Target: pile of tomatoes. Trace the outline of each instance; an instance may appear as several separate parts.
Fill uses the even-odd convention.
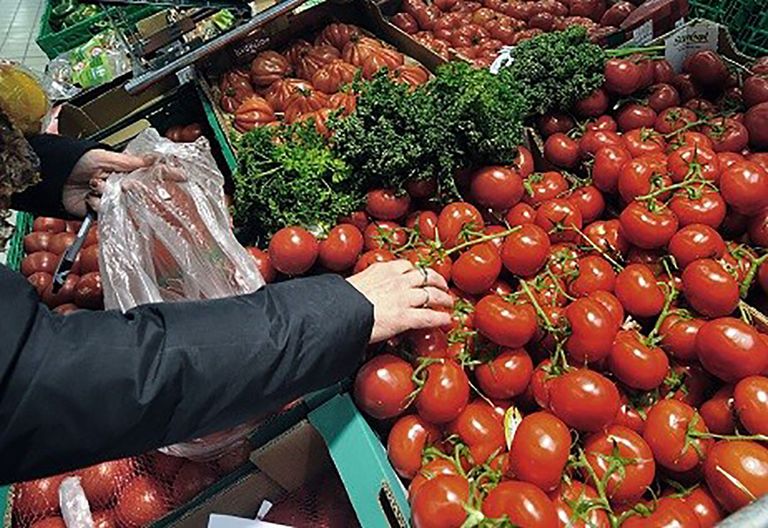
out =
[[[64,314],[81,309],[103,309],[103,292],[98,257],[98,228],[91,229],[65,283],[57,293],[53,293],[52,282],[53,276],[61,256],[72,243],[80,226],[80,222],[48,217],[39,217],[34,222],[32,232],[25,237],[23,242],[26,255],[21,264],[21,272],[35,288],[45,304],[58,313]]]
[[[355,95],[346,88],[359,75],[367,79],[383,68],[387,68],[394,80],[414,86],[425,83],[429,78],[429,72],[421,66],[407,61],[403,54],[380,40],[372,37],[357,26],[343,23],[331,23],[318,33],[313,44],[303,39],[294,40],[281,52],[270,50],[259,53],[252,61],[248,71],[237,69],[225,73],[219,81],[220,107],[227,113],[234,114],[234,127],[242,133],[258,126],[270,125],[282,122],[290,124],[295,122],[313,119],[319,132],[328,136],[326,121],[332,111],[341,109],[347,114],[355,109]]]
[[[59,504],[59,488],[65,477],[78,476],[93,516],[94,528],[144,528],[176,508],[185,504],[200,492],[245,463],[250,453],[250,446],[245,442],[211,463],[196,462],[155,452],[142,456],[106,462],[71,473],[21,483],[14,486],[12,507],[14,528],[65,528]]]
[[[366,209],[354,214],[320,237],[296,225],[275,233],[267,251],[250,248],[266,281],[323,270],[356,273],[375,263],[401,258],[432,268],[449,280],[455,301],[451,326],[410,332],[389,342],[359,369],[353,389],[356,402],[386,433],[390,462],[408,484],[415,528],[509,522],[522,527],[591,526],[659,527],[664,526],[707,527],[768,492],[768,335],[756,326],[754,309],[745,303],[768,289],[768,154],[764,140],[766,95],[761,91],[764,60],[756,62],[750,75],[734,75],[717,54],[701,51],[688,59],[683,73],[675,74],[667,61],[638,56],[607,61],[605,86],[578,103],[571,113],[542,116],[538,127],[546,139],[537,172],[530,150],[521,147],[514,165],[485,167],[455,175],[464,200],[438,207],[433,200],[434,181],[411,182],[405,194],[379,188],[368,193]]]
[[[457,53],[479,66],[489,66],[495,59],[502,46],[511,46],[545,32],[558,31],[574,25],[585,26],[592,40],[597,41],[617,31],[619,26],[636,8],[632,2],[618,1],[609,6],[605,0],[543,0],[527,1],[491,0],[437,0],[430,2],[423,0],[403,0],[401,10],[390,19],[393,24],[447,60]]]

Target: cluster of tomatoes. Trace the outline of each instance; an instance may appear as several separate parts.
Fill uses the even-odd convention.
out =
[[[291,42],[281,53],[273,50],[261,52],[252,60],[249,72],[237,69],[224,74],[219,83],[221,109],[234,115],[234,127],[242,133],[258,126],[276,124],[281,121],[289,124],[299,121],[313,119],[320,134],[329,135],[325,123],[333,110],[353,111],[355,107],[355,95],[345,88],[359,75],[367,79],[383,68],[387,68],[394,80],[414,86],[425,83],[429,77],[429,72],[419,65],[407,62],[403,54],[381,41],[370,36],[357,26],[343,23],[331,23],[318,33],[312,44],[302,38]]]
[[[413,182],[402,194],[379,188],[368,193],[366,207],[319,237],[300,227],[287,227],[274,235],[267,251],[250,248],[266,280],[324,269],[344,273],[361,271],[373,263],[402,258],[432,268],[449,280],[455,301],[451,326],[415,331],[392,340],[358,371],[353,392],[359,408],[388,431],[388,455],[397,473],[407,481],[415,528],[463,526],[465,522],[510,522],[516,526],[676,526],[707,527],[768,492],[768,336],[756,328],[746,297],[768,287],[768,195],[768,159],[761,126],[763,98],[741,78],[732,83],[729,68],[718,87],[710,82],[723,60],[708,51],[690,57],[682,74],[675,74],[667,61],[637,56],[607,61],[605,86],[579,103],[572,113],[542,116],[539,127],[546,138],[539,172],[528,149],[521,147],[514,165],[487,167],[458,174],[455,181],[465,199],[440,208],[433,205],[434,181]],[[760,79],[761,60],[752,69]]]
[[[62,219],[49,217],[39,217],[34,222],[32,232],[25,236],[23,243],[26,255],[21,264],[21,272],[34,287],[46,305],[58,313],[64,314],[81,309],[103,309],[103,292],[98,257],[98,229],[92,228],[89,232],[82,249],[62,287],[54,294],[52,282],[54,273],[62,255],[75,239],[81,223],[77,221],[66,221]]]
[[[94,528],[144,528],[176,508],[186,503],[200,492],[245,463],[250,453],[250,446],[242,444],[211,463],[195,462],[157,452],[135,457],[106,462],[71,473],[21,483],[14,486],[12,507],[14,528],[65,528],[60,508],[59,489],[63,480],[70,476],[78,477],[92,513]]]
[[[502,46],[511,46],[545,32],[562,30],[574,25],[580,25],[586,28],[591,39],[597,41],[617,31],[619,26],[636,8],[634,4],[621,0],[609,6],[605,0],[537,0],[533,1],[511,0],[435,0],[431,2],[423,0],[403,0],[402,11],[390,18],[393,24],[447,60],[457,53],[479,66],[489,66],[495,59]]]

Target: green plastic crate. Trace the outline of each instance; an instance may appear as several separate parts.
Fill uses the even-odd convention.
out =
[[[765,4],[765,0],[689,0],[691,11],[691,17],[705,18],[727,26],[739,51],[751,56],[759,56],[768,54],[768,11]]]
[[[53,5],[52,0],[47,0],[46,8],[40,23],[40,28],[36,41],[38,45],[44,52],[51,59],[84,43],[94,36],[110,26],[110,14],[122,10],[122,18],[130,23],[135,23],[161,10],[161,8],[149,6],[113,7],[102,8],[100,13],[88,19],[69,27],[56,32],[50,25],[51,12]]]
[[[16,271],[20,270],[21,262],[24,256],[23,239],[32,229],[33,219],[32,215],[22,212],[18,212],[16,218],[16,225],[13,233],[8,243],[7,251],[6,264],[9,268]]]

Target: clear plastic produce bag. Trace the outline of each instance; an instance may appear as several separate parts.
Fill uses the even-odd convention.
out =
[[[208,141],[203,137],[192,143],[175,143],[160,136],[155,129],[147,129],[128,145],[126,153],[154,158],[150,166],[128,174],[114,174],[108,178],[99,214],[100,256],[105,308],[126,311],[136,306],[149,303],[212,299],[253,292],[265,284],[251,256],[236,240],[231,230],[223,192],[224,179],[213,159]],[[254,424],[245,424],[238,428],[166,449],[171,454],[193,458],[214,458],[238,442],[252,429]]]

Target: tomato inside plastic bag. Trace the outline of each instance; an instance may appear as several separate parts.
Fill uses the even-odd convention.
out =
[[[141,304],[211,299],[250,293],[261,287],[264,283],[253,258],[236,240],[231,230],[223,192],[224,179],[211,154],[208,141],[203,137],[192,143],[175,143],[160,136],[156,130],[148,129],[135,138],[125,150],[131,154],[151,157],[154,161],[150,166],[128,174],[114,174],[108,178],[99,213],[100,256],[105,308],[126,311]],[[170,454],[199,459],[214,459],[246,436],[256,426],[254,421],[231,430],[164,449]]]

